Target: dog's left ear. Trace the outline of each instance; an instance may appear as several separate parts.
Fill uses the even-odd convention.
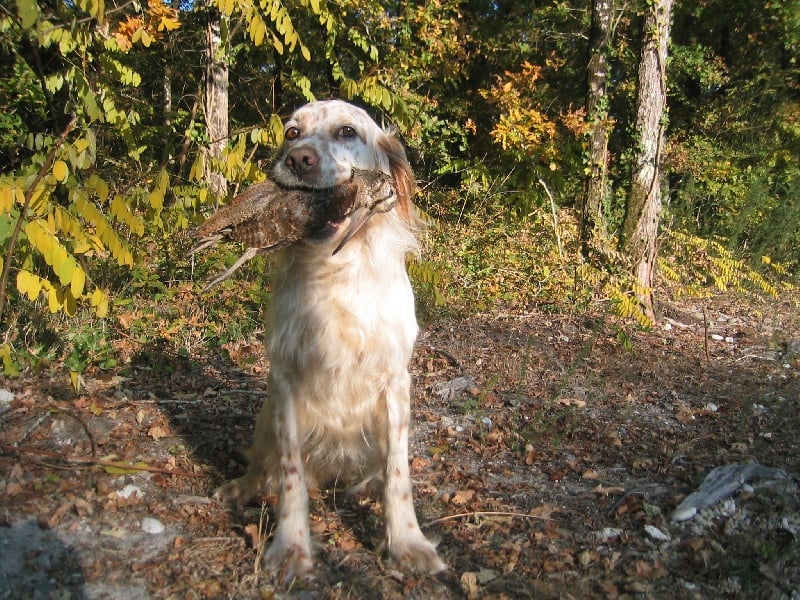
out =
[[[413,172],[409,163],[402,143],[394,136],[390,134],[384,134],[379,138],[378,147],[388,156],[391,174],[395,181],[398,194],[397,212],[410,225],[415,223],[417,218],[414,210],[413,201],[416,191],[416,183]]]

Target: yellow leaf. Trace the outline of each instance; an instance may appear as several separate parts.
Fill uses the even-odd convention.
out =
[[[189,179],[192,181],[200,181],[203,179],[205,170],[205,154],[201,151],[197,156],[197,157],[192,166],[189,173]]]
[[[160,20],[158,27],[159,31],[166,30],[170,31],[179,28],[181,24],[179,20],[176,18],[166,16],[162,16]]]
[[[103,318],[107,317],[109,304],[107,295],[101,289],[95,289],[90,298],[90,305],[95,308],[95,312],[99,318]]]
[[[74,258],[65,251],[61,246],[57,252],[57,257],[59,262],[54,264],[54,269],[59,278],[61,284],[65,286],[72,284],[74,272],[78,267]]]
[[[266,27],[263,21],[259,17],[254,17],[251,28],[251,33],[253,41],[256,46],[260,46],[263,42],[264,37],[266,33]]]
[[[48,291],[48,304],[50,312],[53,313],[57,312],[62,305],[62,302],[56,289],[51,287]]]
[[[68,177],[69,171],[67,164],[61,160],[57,160],[53,165],[52,172],[57,181],[62,182]]]
[[[25,270],[20,270],[17,274],[17,288],[19,292],[26,295],[30,301],[35,301],[38,297],[41,291],[42,287],[41,279],[37,276]]]
[[[48,201],[50,197],[48,192],[51,190],[51,186],[46,181],[42,181],[35,188],[30,201],[29,207],[35,214],[40,215],[45,213],[49,205]]]
[[[81,387],[81,381],[82,379],[79,371],[70,370],[69,375],[71,384],[76,393],[80,391]]]
[[[63,308],[64,312],[69,316],[74,316],[76,312],[77,307],[75,298],[67,287],[63,294],[64,299]]]
[[[84,254],[90,251],[92,247],[86,237],[81,237],[73,243],[73,252],[76,254]]]
[[[82,268],[76,264],[71,280],[70,285],[72,295],[77,298],[82,295],[86,280],[86,275]]]
[[[0,212],[10,212],[13,206],[14,202],[14,198],[15,192],[14,188],[9,185],[8,186],[4,186],[0,188]]]
[[[109,304],[108,298],[104,293],[95,310],[97,317],[104,318],[108,316]]]
[[[105,181],[95,174],[92,174],[89,178],[86,185],[91,189],[93,189],[97,195],[99,200],[103,203],[107,198],[109,193],[109,189],[108,185]]]

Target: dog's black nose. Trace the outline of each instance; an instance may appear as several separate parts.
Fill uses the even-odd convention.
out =
[[[289,152],[285,159],[285,163],[290,170],[296,175],[300,176],[309,172],[319,165],[319,158],[316,152],[313,148],[306,146],[293,149]]]

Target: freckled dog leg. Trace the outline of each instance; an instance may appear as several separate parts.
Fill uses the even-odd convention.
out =
[[[309,500],[301,454],[301,447],[299,425],[293,397],[287,386],[273,379],[270,392],[275,400],[274,415],[275,435],[280,463],[280,477],[277,532],[264,556],[264,564],[269,568],[279,570],[283,580],[289,582],[293,578],[310,570],[312,566],[311,541],[309,525]]]
[[[446,565],[438,556],[434,545],[424,536],[419,527],[414,508],[408,462],[408,435],[410,416],[410,375],[404,374],[387,390],[386,399],[388,414],[388,447],[386,464],[385,493],[386,544],[390,556],[402,566],[420,572],[434,573],[445,569]]]

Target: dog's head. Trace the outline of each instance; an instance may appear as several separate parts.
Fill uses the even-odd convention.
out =
[[[393,209],[409,225],[413,225],[415,217],[412,202],[415,189],[414,177],[402,145],[393,132],[384,130],[362,109],[341,100],[328,100],[309,103],[296,111],[285,124],[283,144],[272,169],[272,178],[281,186],[325,189],[347,181],[352,177],[353,169],[385,172],[394,178],[398,196],[397,206]],[[334,236],[348,218],[341,222],[331,223],[318,237]]]

